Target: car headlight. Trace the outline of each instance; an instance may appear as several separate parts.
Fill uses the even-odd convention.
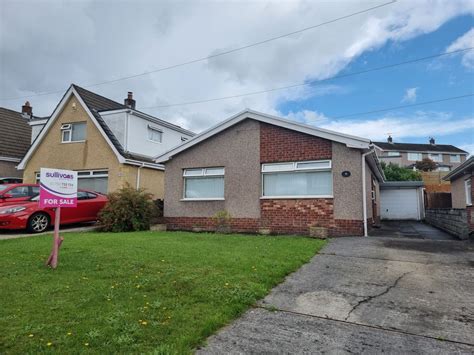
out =
[[[0,214],[3,215],[7,214],[11,214],[22,211],[26,209],[26,207],[22,206],[16,206],[18,207],[5,208],[7,209],[0,210]]]

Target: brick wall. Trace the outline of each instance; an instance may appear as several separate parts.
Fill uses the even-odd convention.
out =
[[[290,130],[264,123],[260,123],[260,157],[261,163],[281,162],[303,160],[331,159],[332,155],[332,148],[331,141],[321,138]]]
[[[213,218],[203,217],[165,217],[164,220],[169,230],[187,230],[191,231],[193,230],[212,231],[216,230],[217,225],[215,220]],[[236,232],[257,233],[260,225],[260,220],[252,218],[232,218],[230,224],[231,231]]]

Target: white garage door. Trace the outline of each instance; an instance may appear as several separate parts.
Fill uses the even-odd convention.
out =
[[[411,219],[420,220],[418,193],[417,189],[389,189],[387,190],[381,190],[380,201],[381,199],[381,218],[384,219],[396,220]]]

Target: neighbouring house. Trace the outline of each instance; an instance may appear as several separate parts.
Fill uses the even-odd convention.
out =
[[[437,171],[450,171],[456,168],[466,160],[468,153],[465,151],[452,145],[436,144],[435,139],[430,137],[429,144],[407,143],[400,143],[394,142],[392,137],[388,136],[387,142],[374,142],[380,160],[387,163],[392,163],[402,167],[414,168],[417,162],[425,158],[429,158],[437,164]]]
[[[463,239],[467,239],[474,231],[474,209],[472,204],[474,196],[474,191],[473,187],[474,179],[474,157],[471,156],[469,159],[448,174],[445,178],[451,182],[451,187],[452,209],[437,209],[427,210],[426,218],[428,222],[457,236]]]
[[[327,130],[252,111],[246,110],[201,133],[183,144],[156,158],[156,163],[165,163],[165,186],[164,215],[168,228],[174,230],[214,230],[222,220],[217,218],[225,210],[231,218],[223,220],[235,231],[243,232],[317,234],[324,236],[365,235],[368,228],[379,220],[379,185],[384,179],[382,170],[370,140]]]
[[[29,183],[38,182],[40,167],[58,168],[78,171],[78,180],[79,188],[89,189],[105,193],[112,192],[127,183],[134,187],[144,188],[156,198],[163,198],[164,166],[154,162],[153,157],[181,144],[192,137],[193,133],[178,126],[139,111],[135,109],[136,103],[130,91],[122,104],[84,89],[76,85],[71,85],[57,106],[50,118],[46,120],[31,120],[35,138],[31,146],[18,166],[23,172],[24,182]]]
[[[0,177],[21,177],[22,173],[17,170],[16,167],[18,165],[30,146],[32,130],[28,123],[33,117],[32,108],[29,102],[26,102],[22,107],[22,112],[18,112],[5,108],[0,108]]]

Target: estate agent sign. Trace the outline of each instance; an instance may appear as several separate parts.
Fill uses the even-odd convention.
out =
[[[77,207],[77,172],[73,171],[57,169],[41,168],[40,171],[40,208],[53,207]]]
[[[51,253],[46,263],[47,266],[51,266],[53,269],[57,267],[59,249],[64,239],[65,238],[59,236],[59,232],[61,208],[66,207],[70,208],[77,206],[77,172],[67,170],[44,168],[40,168],[40,208],[55,208],[53,245]]]

